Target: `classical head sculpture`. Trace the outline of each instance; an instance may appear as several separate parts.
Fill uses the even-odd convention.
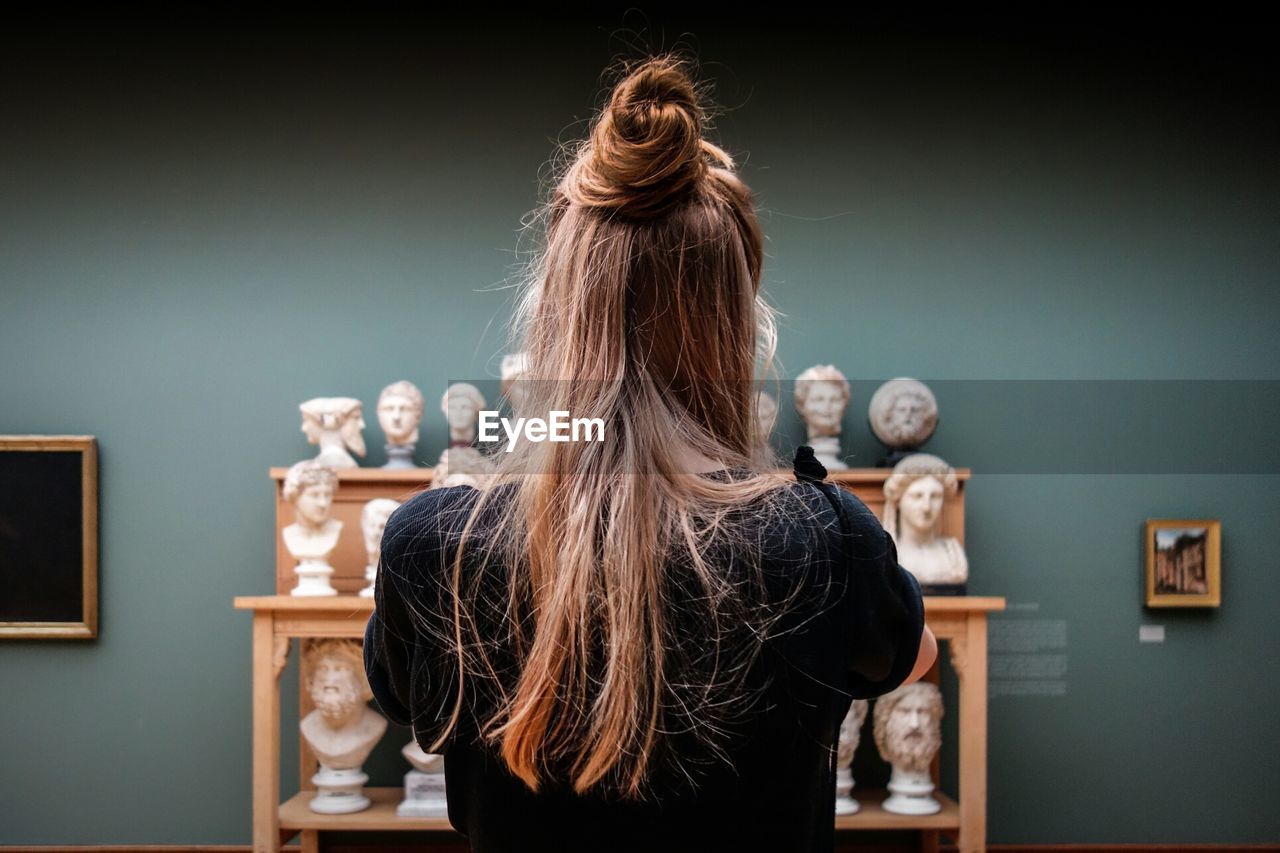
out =
[[[307,644],[304,654],[304,686],[326,726],[335,730],[344,728],[353,723],[366,709],[365,703],[374,697],[365,675],[362,649],[357,641],[331,638],[312,641]]]
[[[361,527],[368,559],[368,565],[376,567],[379,561],[381,542],[389,516],[400,506],[399,502],[386,498],[378,498],[369,501],[364,505],[361,515]]]
[[[868,712],[870,703],[863,699],[856,699],[851,702],[850,708],[840,727],[837,746],[837,768],[846,768],[850,766],[860,741],[861,730]]]
[[[303,460],[290,467],[282,483],[282,497],[294,506],[297,523],[305,527],[319,529],[329,520],[334,494],[338,486],[338,475],[333,469],[314,460]]]
[[[500,375],[501,380],[500,387],[501,394],[509,400],[513,411],[520,412],[525,396],[525,386],[518,381],[527,374],[529,367],[528,353],[523,352],[505,354],[501,362]]]
[[[478,488],[485,477],[492,472],[492,464],[474,447],[460,446],[445,449],[441,454],[437,464],[433,470],[432,488],[444,488],[456,485],[468,485]]]
[[[918,681],[899,688],[877,700],[874,711],[874,739],[882,757],[896,767],[914,773],[928,773],[933,759],[941,746],[941,722],[944,712],[941,693],[938,687],[930,682]]]
[[[486,406],[486,401],[480,390],[470,383],[461,382],[450,385],[441,400],[441,409],[448,420],[451,446],[468,445],[474,442],[476,436],[479,413]]]
[[[377,405],[377,417],[390,445],[412,445],[417,443],[419,438],[419,427],[424,409],[424,398],[422,392],[412,383],[406,380],[401,380],[385,387],[380,394]]]
[[[886,446],[895,449],[913,450],[925,443],[932,435],[937,425],[938,411],[936,399],[928,386],[918,380],[907,378],[897,378],[884,383],[873,395],[869,405],[868,417],[873,433]]]
[[[940,529],[942,511],[945,497],[955,495],[958,490],[958,479],[954,468],[933,454],[916,453],[905,458],[895,466],[884,486],[885,502],[885,527],[897,541],[905,529],[915,534],[915,538],[927,541],[937,535]]]
[[[756,414],[757,418],[757,435],[759,443],[768,443],[777,419],[778,409],[776,400],[767,392],[761,391],[757,396]]]
[[[839,435],[844,412],[851,398],[851,388],[845,376],[833,365],[817,365],[804,370],[796,379],[794,385],[794,399],[796,407],[806,424],[810,438]]]
[[[302,414],[302,430],[310,443],[319,445],[321,449],[315,460],[335,468],[357,467],[357,461],[348,453],[348,449],[363,457],[366,453],[362,432],[365,425],[362,415],[362,404],[355,398],[336,397],[332,398],[314,398],[303,403],[299,407]]]

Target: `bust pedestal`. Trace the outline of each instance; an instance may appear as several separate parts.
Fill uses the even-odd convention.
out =
[[[941,804],[931,796],[935,787],[928,772],[919,772],[906,770],[894,765],[889,785],[890,796],[881,804],[883,809],[892,813],[908,815],[929,815],[941,811]]]
[[[388,461],[381,467],[385,470],[407,470],[416,468],[413,459],[415,445],[404,445],[386,444],[385,449]]]
[[[362,793],[363,786],[369,777],[358,768],[340,770],[327,767],[321,763],[319,770],[311,779],[317,790],[317,796],[311,800],[309,806],[312,811],[323,814],[344,814],[362,811],[370,807],[372,801]]]
[[[835,814],[840,815],[851,815],[860,811],[860,803],[852,797],[852,790],[855,784],[850,767],[842,767],[837,770],[836,779],[836,797]]]

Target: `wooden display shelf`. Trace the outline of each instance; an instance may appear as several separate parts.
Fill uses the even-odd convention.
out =
[[[320,814],[310,810],[309,802],[316,795],[316,791],[302,791],[279,806],[279,825],[282,830],[402,830],[444,832],[458,835],[446,816],[430,817],[401,817],[396,814],[396,808],[403,799],[403,789],[398,787],[365,787],[362,792],[373,801],[372,806],[364,811],[347,814]]]
[[[882,804],[889,794],[886,789],[862,789],[854,787],[853,796],[862,808],[854,815],[835,815],[835,827],[837,831],[871,830],[907,830],[958,831],[961,825],[961,816],[959,803],[937,790],[931,795],[943,805],[940,812],[930,815],[905,815],[884,811]]]

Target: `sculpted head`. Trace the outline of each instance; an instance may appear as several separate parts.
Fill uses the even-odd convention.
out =
[[[794,385],[794,399],[796,407],[808,427],[810,437],[839,435],[844,412],[851,398],[851,388],[845,376],[833,365],[817,365],[804,370],[796,379]]]
[[[359,400],[352,398],[335,397],[331,398],[314,398],[303,403],[299,407],[302,414],[302,430],[311,444],[320,444],[324,435],[330,433],[338,433],[343,444],[358,456],[365,456],[366,450],[362,434],[365,424],[362,415],[362,405]]]
[[[851,702],[850,708],[839,730],[837,750],[837,767],[849,767],[860,742],[861,730],[868,712],[869,702],[863,699],[856,699]]]
[[[329,519],[333,498],[338,486],[338,475],[334,470],[313,460],[302,460],[289,468],[282,485],[282,495],[286,501],[293,505],[299,522],[312,527],[320,527]]]
[[[399,381],[384,388],[380,394],[377,406],[377,414],[379,422],[390,444],[399,445],[416,444],[419,437],[419,426],[424,408],[424,398],[421,391],[412,383],[407,381]]]
[[[908,378],[898,378],[885,383],[876,391],[871,400],[868,415],[873,432],[882,443],[891,448],[912,448],[920,446],[932,435],[936,427],[938,414],[936,400],[932,392],[924,383]]]
[[[386,498],[377,498],[366,503],[362,509],[361,518],[361,528],[370,565],[377,565],[380,557],[380,549],[382,537],[389,517],[401,504],[397,501]]]
[[[941,746],[941,722],[944,712],[941,693],[937,686],[929,682],[919,681],[899,688],[877,700],[874,712],[874,736],[877,747],[885,760],[896,766],[914,772],[928,772],[933,758]]]
[[[502,360],[500,371],[501,382],[500,387],[501,394],[509,399],[513,411],[520,412],[525,395],[525,386],[518,381],[525,376],[529,368],[528,354],[524,352],[505,354]]]
[[[442,398],[441,409],[448,421],[451,440],[473,441],[475,437],[479,414],[487,403],[478,388],[471,384],[463,382],[450,385]]]
[[[758,440],[763,443],[768,443],[777,419],[778,409],[776,400],[766,392],[762,391],[758,393],[756,409],[757,420]]]
[[[365,676],[362,650],[359,641],[331,638],[307,642],[304,652],[304,686],[328,727],[339,729],[353,722],[363,710],[365,703],[374,696]]]
[[[954,468],[938,457],[931,454],[917,453],[907,457],[897,464],[884,486],[885,502],[885,527],[895,538],[902,526],[909,526],[918,534],[932,534],[939,530],[945,497],[955,495],[958,490],[958,478]]]

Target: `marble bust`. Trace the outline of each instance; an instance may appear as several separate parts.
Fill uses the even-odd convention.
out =
[[[327,561],[338,541],[344,523],[330,517],[334,495],[338,485],[338,475],[334,470],[313,460],[302,460],[289,468],[282,485],[282,497],[294,507],[296,521],[282,530],[282,539],[291,556],[300,562],[294,569],[299,581],[290,594],[296,596],[331,596],[337,593],[328,581],[334,571]]]
[[[874,434],[891,452],[886,461],[887,465],[893,465],[909,452],[916,450],[928,441],[936,429],[938,418],[937,401],[929,387],[918,380],[907,378],[895,378],[881,385],[872,396],[868,411],[868,420]]]
[[[964,549],[956,538],[941,534],[942,511],[945,497],[955,495],[958,490],[958,480],[954,469],[939,457],[929,454],[917,453],[906,457],[896,465],[884,485],[885,505],[884,527],[894,539],[900,565],[913,573],[922,586],[961,587],[967,582],[968,564]]]
[[[500,371],[500,393],[509,400],[513,412],[519,413],[527,396],[527,386],[518,381],[528,373],[529,366],[528,355],[524,352],[506,354],[502,359]]]
[[[492,472],[492,464],[475,448],[468,445],[444,449],[434,469],[431,488],[443,488],[458,485],[468,485],[478,488],[486,475]]]
[[[854,814],[860,810],[860,804],[852,796],[854,781],[851,771],[852,762],[860,740],[861,730],[869,709],[869,702],[864,699],[853,699],[839,731],[837,749],[836,814]]]
[[[794,402],[807,427],[808,443],[813,449],[815,457],[827,470],[842,470],[848,467],[841,459],[839,440],[844,412],[851,399],[850,385],[844,375],[833,365],[818,365],[805,369],[796,379],[794,385]]]
[[[442,398],[441,409],[447,418],[450,434],[450,447],[470,446],[475,442],[480,411],[485,408],[486,401],[480,390],[470,383],[461,382],[450,385]]]
[[[447,814],[447,801],[444,770],[444,756],[440,754],[426,753],[414,738],[402,748],[401,753],[413,768],[404,777],[405,799],[397,806],[397,815],[404,817],[439,816]]]
[[[930,682],[918,681],[899,688],[877,700],[874,712],[874,738],[880,754],[893,768],[888,788],[890,795],[881,806],[887,811],[913,815],[932,814],[941,810],[941,804],[931,796],[934,786],[931,775],[931,764],[941,745],[941,721],[944,712],[940,688]]]
[[[360,597],[373,597],[378,566],[380,561],[381,542],[389,516],[400,506],[399,502],[386,498],[378,498],[365,503],[361,515],[361,526],[367,557],[365,576],[368,585],[359,592]]]
[[[306,642],[303,664],[304,687],[315,707],[300,723],[301,733],[320,764],[319,772],[311,779],[317,786],[317,796],[309,804],[313,811],[332,814],[359,811],[370,806],[370,800],[362,794],[362,787],[368,778],[361,770],[362,765],[387,728],[387,720],[366,705],[373,695],[365,675],[362,650],[358,641],[332,638]]]
[[[384,388],[380,394],[377,406],[377,417],[387,439],[386,449],[388,460],[383,469],[411,469],[415,467],[412,460],[413,452],[419,438],[419,428],[424,409],[424,398],[421,391],[411,382],[399,381]]]
[[[310,399],[299,406],[302,416],[302,430],[311,444],[319,445],[320,450],[314,460],[335,469],[358,467],[358,463],[347,449],[362,457],[366,454],[362,431],[365,426],[361,402],[353,398],[337,397],[325,398]]]

